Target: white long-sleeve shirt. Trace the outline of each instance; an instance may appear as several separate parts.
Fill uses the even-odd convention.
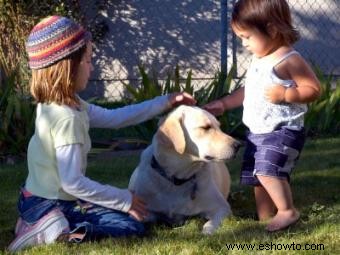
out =
[[[59,144],[55,142],[55,154],[57,165],[57,177],[53,179],[60,180],[59,184],[63,191],[59,196],[63,193],[69,194],[70,196],[109,208],[126,212],[131,208],[132,196],[129,190],[125,189],[120,189],[109,185],[105,185],[90,179],[85,176],[86,164],[83,159],[84,155],[84,151],[88,151],[90,148],[83,148],[83,144],[79,143]],[[142,103],[111,110],[107,109],[91,104],[87,104],[87,114],[90,127],[105,128],[121,128],[137,124],[152,118],[170,108],[170,105],[167,96],[163,96],[150,100],[146,101]],[[43,196],[47,192],[40,191],[45,189],[50,193],[52,188],[48,186],[35,188],[43,177],[38,175],[44,171],[30,171],[26,186],[33,194]],[[34,158],[30,154],[32,169],[41,162],[34,161]],[[36,147],[38,143],[32,137],[31,148]],[[52,198],[50,194],[46,198]]]

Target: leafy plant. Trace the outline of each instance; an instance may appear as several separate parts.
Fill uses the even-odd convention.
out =
[[[125,101],[125,104],[136,103],[151,99],[157,96],[164,95],[165,90],[168,93],[179,91],[179,89],[176,85],[172,84],[169,75],[165,83],[164,90],[161,85],[155,74],[152,78],[147,74],[145,69],[142,65],[138,66],[141,77],[141,85],[136,87],[130,84],[122,82],[125,87],[130,94],[132,98],[126,98],[122,101]],[[153,135],[157,128],[157,120],[150,120],[138,125],[134,126],[133,128],[141,139],[146,139],[144,140],[150,141]]]
[[[25,151],[29,140],[33,132],[34,124],[34,107],[31,98],[27,96],[22,88],[16,86],[16,78],[17,72],[15,71],[11,74],[10,74],[0,87],[0,157],[4,157],[6,155],[17,155]]]
[[[306,115],[305,121],[305,125],[306,129],[308,135],[335,134],[339,134],[340,130],[340,81],[338,78],[335,82],[335,89],[332,85],[333,77],[332,75],[324,75],[320,69],[316,67],[315,70],[316,73],[321,85],[322,93],[319,99],[309,104],[309,109]]]
[[[139,70],[141,77],[141,82],[140,86],[135,86],[122,82],[126,89],[131,95],[131,99],[126,100],[126,103],[138,103],[161,95],[165,95],[171,93],[184,91],[194,95],[197,101],[197,106],[202,106],[207,103],[225,96],[230,93],[231,89],[235,89],[239,88],[243,77],[240,79],[232,86],[233,82],[232,74],[235,72],[233,67],[228,74],[224,74],[221,72],[217,72],[212,80],[207,84],[199,89],[195,89],[195,85],[192,76],[192,71],[190,70],[185,78],[181,77],[180,74],[178,64],[174,69],[174,71],[169,73],[163,83],[157,78],[157,74],[149,75],[143,66],[139,66]],[[219,118],[223,130],[233,135],[242,135],[243,127],[241,120],[241,112],[239,108],[237,110],[228,112]],[[151,120],[135,127],[141,138],[148,140],[151,139],[157,128],[157,120]]]

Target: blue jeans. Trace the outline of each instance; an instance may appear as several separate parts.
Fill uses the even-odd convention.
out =
[[[25,197],[21,191],[18,203],[18,207],[19,213],[23,220],[31,224],[35,223],[45,215],[54,209],[59,208],[64,214],[69,223],[70,229],[72,233],[78,233],[85,234],[84,240],[96,240],[107,237],[117,237],[134,235],[141,236],[145,233],[144,224],[136,220],[126,213],[110,209],[80,200],[72,201],[57,200],[47,199],[33,195]]]

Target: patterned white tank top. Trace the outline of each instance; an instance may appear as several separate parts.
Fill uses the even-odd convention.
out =
[[[265,61],[254,57],[247,72],[245,80],[245,95],[243,105],[243,121],[252,133],[259,134],[271,132],[283,126],[291,129],[300,130],[304,124],[304,115],[308,109],[306,104],[290,103],[273,104],[266,100],[264,95],[265,89],[276,84],[281,84],[282,86],[289,87],[296,86],[293,80],[282,80],[275,74],[274,67],[286,59],[293,54],[300,54],[296,51],[291,51],[276,61],[272,62]]]

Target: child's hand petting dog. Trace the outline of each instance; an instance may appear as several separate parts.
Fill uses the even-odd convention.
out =
[[[132,201],[130,210],[128,212],[132,217],[139,221],[143,221],[148,215],[149,214],[146,208],[146,203],[138,196],[131,192],[132,194]]]
[[[169,102],[171,105],[171,107],[175,107],[183,104],[186,105],[194,105],[196,104],[196,100],[189,94],[185,92],[174,92],[176,93],[169,94]]]

